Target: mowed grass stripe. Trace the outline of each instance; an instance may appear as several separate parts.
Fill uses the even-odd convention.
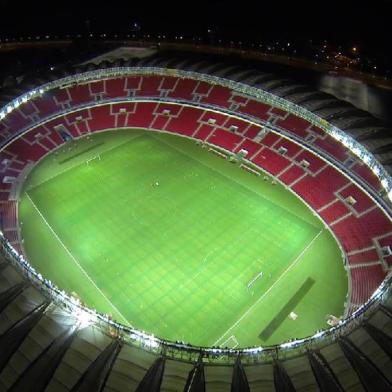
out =
[[[37,207],[30,197],[27,192],[25,194],[28,199],[45,224],[49,229],[52,233],[55,238],[64,249],[81,272],[95,288],[99,293],[108,303],[122,318],[125,323],[129,324],[129,322],[122,314],[117,308],[107,297],[102,290],[98,287],[94,281],[84,269],[80,263],[75,258],[70,251],[57,234]]]
[[[305,281],[301,286],[271,321],[262,331],[259,336],[263,342],[269,339],[276,330],[284,321],[294,309],[303,299],[308,293],[315,283],[315,280],[309,277]]]
[[[244,187],[245,188],[249,191],[251,192],[255,192],[255,190],[247,186],[247,185],[236,180],[235,177],[230,177],[222,171],[218,170],[216,167],[209,165],[202,161],[197,159],[193,156],[188,154],[182,150],[176,147],[167,140],[163,139],[162,140],[163,142],[167,144],[170,148],[174,148],[179,152],[177,153],[183,154],[190,158],[195,160],[201,164],[205,166],[219,175],[220,175],[226,178],[230,181],[236,182],[240,187]],[[288,214],[294,215],[297,219],[302,220],[304,219],[299,215],[295,214],[296,213],[285,208],[285,206],[279,205],[279,208],[285,209]],[[259,195],[260,196],[274,204],[274,205],[278,206],[273,200],[267,199],[263,196]],[[309,222],[304,221],[305,223],[309,224]],[[313,227],[317,228],[317,226]]]
[[[80,139],[70,141],[63,146],[57,149],[44,159],[44,164],[40,163],[39,162],[40,170],[34,170],[34,176],[29,176],[24,185],[24,189],[31,190],[76,167],[86,163],[86,160],[96,155],[88,154],[82,158],[83,153],[92,152],[89,145],[103,134],[98,134],[93,136],[89,135]],[[99,154],[104,154],[118,148],[141,135],[141,131],[135,131],[133,135],[127,135],[127,137],[114,138],[115,142],[109,139],[94,145],[94,149],[100,147]]]
[[[301,259],[306,252],[313,244],[321,234],[322,232],[321,230],[310,242],[289,265],[278,278],[272,284],[246,311],[243,315],[236,320],[234,324],[227,329],[224,334],[213,343],[213,347],[217,345],[226,337],[230,334],[234,332],[236,327],[246,318],[252,316],[252,312],[254,312],[254,310],[263,300],[275,287],[275,286],[279,284],[281,280],[285,278],[288,273],[301,261]]]
[[[95,282],[133,325],[167,339],[188,341],[201,345],[210,344],[213,338],[220,335],[276,281],[295,257],[315,236],[317,222],[309,211],[306,222],[260,196],[265,191],[269,198],[296,212],[304,207],[291,195],[281,189],[273,187],[210,154],[193,143],[166,135],[149,137],[147,133],[102,156],[102,160],[89,166],[81,165],[58,176],[29,192],[33,200],[48,219],[56,232]],[[39,248],[26,242],[26,249],[29,256],[44,274],[50,260],[40,260]],[[251,294],[246,289],[247,282],[262,269],[266,278],[257,284]],[[258,336],[262,327],[259,322],[258,330],[241,338],[241,345],[257,344]],[[49,277],[61,286],[67,286],[66,277],[53,275]],[[221,170],[227,170],[224,176],[207,167],[215,162]],[[178,148],[186,150],[185,155],[166,145],[169,139]],[[241,187],[229,178],[238,175],[235,180],[246,183],[247,187]],[[83,299],[85,289],[81,283],[77,291]],[[23,231],[35,229],[24,222]],[[197,156],[204,165],[187,155]],[[103,138],[117,137],[113,135],[98,135]],[[253,192],[246,188],[253,185],[257,191]],[[155,181],[159,181],[159,187],[151,186]],[[287,299],[282,294],[282,304]],[[272,314],[271,308],[265,311]],[[50,247],[56,244],[44,244]]]

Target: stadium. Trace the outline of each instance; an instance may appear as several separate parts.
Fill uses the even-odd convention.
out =
[[[388,130],[372,122],[372,118],[349,104],[286,78],[224,60],[215,62],[202,56],[169,56],[158,52],[147,57],[84,63],[21,87],[0,109],[1,167],[0,208],[1,212],[0,317],[0,390],[9,391],[348,391],[391,391],[392,324],[391,320],[390,271],[392,260],[392,185]]]

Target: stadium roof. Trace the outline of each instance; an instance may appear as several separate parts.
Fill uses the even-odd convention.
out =
[[[195,391],[212,391],[224,389],[241,392],[263,388],[267,390],[290,391],[309,389],[322,391],[367,390],[387,391],[392,389],[392,296],[386,295],[381,304],[370,313],[365,323],[354,326],[347,335],[316,349],[311,347],[293,356],[283,350],[269,356],[267,361],[253,361],[251,357],[234,355],[219,362],[218,356],[197,361],[191,360],[185,356],[177,358],[165,350],[160,351],[142,342],[139,347],[128,344],[114,327],[110,335],[105,334],[95,325],[84,325],[83,320],[45,297],[39,290],[28,283],[7,259],[2,257],[0,264],[0,347],[6,347],[0,351],[0,389],[11,391],[121,391],[125,390],[146,391],[172,390]],[[129,66],[157,65],[208,73],[249,84],[269,91],[308,108],[355,137],[379,159],[392,174],[391,138],[389,130],[373,117],[327,94],[313,91],[309,87],[271,73],[251,68],[240,68],[226,60],[209,63],[203,57],[188,59],[165,56],[159,53],[151,57],[141,59],[117,60],[118,64]],[[38,85],[45,81],[45,75],[39,79],[27,81],[0,97],[0,102],[6,102],[26,90],[26,86]],[[95,69],[92,64],[84,64],[73,69],[51,72],[50,80],[76,71]],[[107,62],[102,66],[111,67],[111,63]]]

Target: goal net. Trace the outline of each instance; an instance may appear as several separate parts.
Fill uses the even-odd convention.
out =
[[[260,272],[251,279],[247,284],[247,289],[250,289],[258,280],[262,278],[263,274],[262,270],[261,272]]]
[[[86,164],[87,166],[91,166],[91,165],[100,161],[101,159],[101,155],[99,154],[97,155],[92,157],[86,160]]]

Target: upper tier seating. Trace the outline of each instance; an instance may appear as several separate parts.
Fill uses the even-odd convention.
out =
[[[369,265],[371,266],[363,267],[351,268],[352,291],[351,302],[354,305],[358,305],[363,304],[376,289],[384,278],[386,274],[380,265]]]
[[[161,98],[166,96],[170,99],[177,99],[194,103],[199,98],[201,103],[228,109],[233,105],[238,105],[235,109],[238,113],[248,115],[256,119],[267,121],[304,140],[311,134],[317,137],[309,143],[324,151],[332,157],[343,163],[349,158],[346,148],[331,137],[327,135],[319,128],[292,114],[288,114],[279,108],[275,108],[268,104],[255,101],[248,97],[241,96],[227,88],[217,85],[212,85],[187,78],[181,78],[173,76],[148,75],[136,76],[110,78],[99,81],[86,82],[47,92],[41,97],[37,97],[33,101],[21,105],[17,111],[0,124],[0,141],[7,139],[12,135],[33,122],[47,117],[60,111],[78,107],[81,105],[92,104],[100,100],[126,99],[131,96],[136,97],[157,97]],[[363,178],[368,184],[377,190],[381,190],[379,182],[370,169],[356,162],[353,167],[353,171]]]
[[[347,257],[350,264],[366,263],[378,261],[378,253],[374,248],[377,238],[392,231],[391,222],[364,192],[351,183],[349,179],[311,152],[273,132],[260,135],[262,128],[257,125],[249,125],[246,121],[201,108],[168,103],[146,102],[117,102],[78,110],[40,125],[12,142],[2,153],[11,163],[0,171],[0,201],[8,201],[12,184],[4,182],[5,177],[17,176],[26,164],[37,161],[51,150],[65,142],[54,126],[62,125],[74,138],[90,132],[121,127],[149,128],[171,132],[199,139],[233,152],[245,149],[249,152],[248,159],[285,183],[314,209],[320,211],[320,215],[331,228],[347,253],[353,253]],[[141,96],[153,96],[164,92],[171,98],[191,101],[198,95],[203,102],[227,108],[233,103],[231,91],[218,85],[208,89],[206,84],[188,79],[179,79],[172,77],[144,76],[113,79],[60,89],[36,99],[25,108],[21,106],[6,122],[0,123],[0,134],[4,140],[34,119],[47,117],[61,110],[94,102],[98,98],[110,99],[126,97],[132,92]],[[244,98],[237,111],[266,121],[272,119],[276,124],[299,137],[306,137],[310,129],[317,135],[314,143],[342,162],[347,159],[346,149],[303,120],[291,115],[286,115],[276,108]],[[366,167],[354,164],[355,171],[375,187],[379,185]],[[361,301],[370,293],[370,289],[354,289],[353,296],[354,301]],[[377,273],[369,287],[379,284],[385,274]],[[346,199],[351,195],[357,202],[349,205]],[[392,245],[392,237],[386,240],[386,245]],[[280,151],[281,146],[285,148],[285,152]]]
[[[307,203],[317,210],[321,208],[335,199],[334,192],[338,191],[342,187],[348,183],[348,179],[332,167],[328,166],[319,171],[317,175],[313,176],[309,174],[294,185],[293,190],[303,197]]]

